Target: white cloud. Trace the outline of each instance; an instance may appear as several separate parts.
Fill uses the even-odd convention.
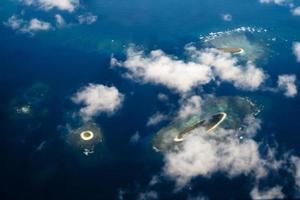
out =
[[[60,14],[56,14],[55,17],[56,23],[58,27],[63,27],[67,24],[66,23],[64,19]]]
[[[225,139],[227,142],[222,142],[204,137],[205,132],[203,131],[188,137],[183,143],[182,149],[177,152],[165,153],[165,164],[164,171],[166,175],[175,179],[176,183],[179,188],[184,186],[193,178],[197,176],[203,176],[208,177],[218,171],[226,173],[230,178],[238,175],[245,174],[246,175],[254,171],[261,165],[260,156],[258,150],[258,146],[256,142],[252,140],[246,140],[242,143],[236,138],[230,137]],[[224,134],[221,131],[220,134]]]
[[[25,32],[29,32],[46,31],[48,30],[52,27],[50,23],[42,21],[36,18],[32,19],[31,19],[26,27],[23,27],[22,31],[23,30]]]
[[[275,4],[280,5],[290,2],[290,0],[259,0],[260,3],[271,4],[271,3]]]
[[[158,124],[163,121],[168,119],[168,116],[165,115],[159,112],[157,112],[154,114],[148,119],[147,126],[153,126]]]
[[[293,174],[296,186],[297,191],[299,194],[300,190],[300,158],[295,156],[291,156],[291,159],[290,159],[293,165],[294,165]]]
[[[23,33],[28,33],[33,35],[35,33],[41,31],[47,31],[51,29],[52,27],[53,26],[49,23],[36,18],[34,18],[29,21],[19,18],[15,15],[14,15],[10,17],[7,22],[3,23],[7,26],[13,29],[14,30],[19,31]]]
[[[276,146],[272,148],[259,142],[257,142],[253,139],[260,128],[261,120],[256,118],[252,115],[248,115],[243,120],[244,122],[243,129],[224,129],[220,127],[209,134],[202,128],[195,129],[193,134],[188,135],[184,141],[176,146],[176,148],[162,152],[164,156],[165,164],[163,170],[163,174],[176,182],[177,189],[184,187],[195,177],[200,176],[210,178],[212,174],[220,172],[230,178],[242,175],[250,176],[256,183],[250,194],[255,199],[260,198],[264,199],[281,198],[285,198],[280,186],[263,190],[259,190],[258,184],[259,180],[266,179],[275,172],[275,173],[282,169],[287,172],[291,172],[290,163],[294,166],[292,173],[295,179],[297,189],[300,188],[300,159],[287,153],[282,156],[278,156]],[[261,148],[267,150],[262,153],[258,150]],[[243,134],[243,137],[238,137]]]
[[[98,18],[99,17],[90,13],[88,13],[86,14],[77,16],[79,17],[77,18],[79,23],[82,24],[88,24],[88,25],[92,24],[96,22]]]
[[[113,66],[120,66],[123,64],[117,60],[117,59],[113,57],[113,53],[111,56],[110,65]]]
[[[232,15],[230,14],[223,14],[222,17],[223,20],[226,21],[232,21]]]
[[[79,5],[79,0],[19,0],[22,2],[26,5],[31,6],[35,6],[41,8],[39,9],[48,10],[55,8],[61,10],[65,10],[71,12],[73,12]]]
[[[275,187],[267,189],[267,190],[260,191],[257,187],[253,188],[253,189],[250,194],[253,200],[254,199],[281,199],[285,198],[285,196],[282,191],[282,187],[278,186],[275,186]]]
[[[272,148],[264,143],[258,142],[253,139],[260,128],[261,120],[256,118],[252,115],[248,115],[243,120],[243,129],[224,129],[220,127],[211,133],[207,133],[202,129],[194,130],[193,134],[188,135],[184,141],[165,151],[161,151],[164,157],[163,175],[175,181],[176,185],[176,189],[181,189],[190,183],[193,178],[200,176],[208,178],[215,173],[221,173],[229,178],[244,175],[255,181],[255,185],[250,193],[251,197],[257,199],[265,199],[284,198],[285,196],[282,191],[282,186],[277,183],[278,186],[270,188],[260,188],[258,183],[262,180],[269,180],[270,176],[277,175],[280,169],[290,173],[294,176],[297,188],[300,192],[300,158],[293,156],[289,153],[285,153],[282,155],[278,155],[276,145]],[[197,102],[202,102],[199,96]],[[187,98],[181,102],[187,102]],[[291,162],[293,166],[291,169]],[[243,137],[239,137],[241,134]]]
[[[238,60],[230,55],[231,54],[221,52],[215,49],[210,49],[198,50],[192,46],[186,47],[186,52],[188,56],[188,60],[181,60],[176,57],[165,54],[162,50],[152,50],[149,55],[145,55],[143,51],[139,51],[133,47],[127,48],[127,60],[122,63],[115,61],[111,63],[117,63],[117,66],[124,67],[128,70],[127,76],[132,79],[146,83],[152,83],[165,85],[169,88],[181,93],[186,93],[195,87],[207,84],[214,80],[219,79],[222,81],[232,83],[235,87],[246,90],[255,90],[259,88],[264,81],[266,77],[262,69],[255,67],[252,63],[248,63],[244,66],[238,64]]]
[[[129,71],[132,78],[139,79],[144,82],[152,82],[158,84],[162,84],[172,89],[174,89],[180,92],[185,92],[189,90],[193,87],[200,84],[204,84],[208,83],[211,79],[211,71],[209,67],[199,64],[192,62],[185,62],[174,57],[166,55],[163,51],[159,50],[151,51],[149,55],[145,57],[144,52],[138,51],[135,48],[131,47],[127,51],[127,60],[123,64]]]
[[[296,57],[298,62],[300,62],[300,42],[295,42],[293,45],[293,51]]]
[[[300,7],[295,7],[297,8],[294,8],[291,10],[293,15],[298,16],[300,16]]]
[[[188,116],[188,115],[200,113],[201,111],[201,102],[202,100],[200,96],[199,96],[193,95],[195,96],[192,96],[187,99],[182,99],[180,103],[181,106],[178,112],[178,117],[180,118],[184,118]]]
[[[293,97],[297,95],[297,87],[295,83],[296,81],[296,76],[294,75],[280,75],[279,74],[277,83],[278,85],[278,89],[284,91],[284,95],[287,97]]]
[[[237,88],[248,90],[255,90],[259,88],[266,78],[265,72],[261,69],[256,67],[253,63],[249,62],[244,66],[239,65],[237,59],[230,54],[221,52],[215,49],[207,49],[203,51],[198,51],[195,47],[191,46],[186,49],[190,52],[191,57],[197,62],[199,62],[207,66],[210,66],[212,70],[214,75],[214,79],[218,78],[222,81],[230,82]]]
[[[259,146],[251,137],[256,133],[258,128],[257,125],[249,124],[248,126],[249,130],[244,132],[249,134],[246,138],[241,141],[236,135],[236,131],[233,130],[217,129],[212,133],[207,133],[202,129],[194,130],[195,134],[190,134],[182,143],[178,150],[164,153],[165,159],[164,174],[175,180],[178,188],[184,187],[193,177],[200,176],[208,177],[216,172],[224,172],[228,177],[232,177],[244,174],[246,175],[250,174],[254,174],[255,177],[262,177],[266,175],[264,160],[261,157],[258,150]]]
[[[120,93],[117,88],[113,87],[108,87],[103,85],[97,84],[89,84],[89,85],[85,87],[80,89],[72,98],[72,101],[77,104],[83,104],[83,106],[80,110],[80,113],[84,120],[89,120],[93,117],[102,113],[112,113],[114,112],[120,107],[124,97],[123,94]]]

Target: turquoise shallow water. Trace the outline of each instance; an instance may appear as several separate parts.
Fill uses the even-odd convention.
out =
[[[125,57],[126,47],[133,43],[147,50],[160,49],[179,58],[185,58],[184,46],[192,41],[198,47],[206,46],[200,38],[214,32],[232,30],[241,26],[266,29],[266,33],[247,34],[250,42],[256,42],[266,46],[264,54],[257,62],[270,76],[269,84],[274,85],[278,74],[292,73],[300,77],[300,68],[291,49],[292,43],[300,40],[300,17],[293,16],[285,6],[263,5],[254,0],[241,2],[236,0],[226,2],[219,0],[205,1],[189,0],[185,1],[173,0],[158,1],[160,0],[102,1],[92,0],[81,2],[82,7],[72,13],[56,10],[44,11],[22,5],[17,1],[5,0],[0,3],[0,89],[1,94],[0,107],[1,130],[0,155],[1,187],[0,192],[3,199],[117,199],[119,192],[124,190],[127,199],[136,199],[139,193],[148,190],[148,183],[152,176],[160,173],[163,166],[163,157],[153,151],[151,142],[155,133],[172,120],[167,120],[158,126],[150,127],[146,126],[148,118],[157,111],[173,113],[178,109],[180,96],[163,86],[151,84],[140,84],[122,77],[122,69],[109,67],[112,54],[121,59]],[[78,108],[70,103],[70,96],[79,88],[90,83],[96,83],[116,86],[126,96],[121,109],[113,116],[102,115],[95,120],[103,132],[103,144],[95,149],[96,153],[88,158],[75,148],[65,144],[65,123],[78,124],[69,114]],[[263,122],[262,129],[257,135],[257,139],[276,141],[280,151],[290,150],[300,156],[298,114],[300,110],[299,95],[294,98],[286,98],[281,94],[260,91],[256,92],[246,92],[234,89],[231,85],[225,84],[216,89],[207,86],[204,93],[214,93],[218,96],[238,95],[248,97],[264,109],[261,116]],[[211,179],[201,178],[195,180],[191,186],[175,194],[167,191],[173,191],[173,182],[167,181],[152,189],[159,192],[161,199],[185,199],[190,196],[195,196],[200,193],[212,198],[248,198],[251,185],[249,178],[242,176],[230,180],[217,173]],[[29,19],[36,17],[55,24],[54,14],[61,14],[71,26],[38,33],[33,36],[14,31],[2,24],[13,14]],[[16,117],[12,112],[14,103],[26,99],[26,91],[40,82],[47,87],[47,96],[40,98],[46,100],[41,103],[35,99],[38,114],[28,118]],[[77,16],[87,12],[97,15],[98,19],[93,25],[79,25],[76,20]],[[140,143],[132,145],[129,141],[131,136],[137,132],[141,135]],[[165,93],[169,98],[168,105],[157,99],[157,93]],[[284,189],[287,195],[292,195],[291,183],[288,179]],[[221,14],[230,13],[234,20],[227,22],[222,20]],[[279,182],[286,179],[279,176]]]

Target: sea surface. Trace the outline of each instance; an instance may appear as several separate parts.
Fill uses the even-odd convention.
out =
[[[271,49],[258,64],[271,76],[270,84],[276,84],[276,75],[293,73],[300,78],[300,68],[291,48],[294,41],[300,41],[300,17],[293,16],[285,6],[263,5],[255,0],[242,1],[238,0],[225,1],[219,0],[127,0],[114,0],[106,1],[92,0],[82,1],[83,8],[77,12],[90,12],[99,17],[92,25],[73,25],[69,27],[42,32],[33,35],[23,34],[7,27],[4,23],[10,16],[23,12],[25,17],[37,16],[55,24],[54,14],[61,13],[67,21],[75,24],[74,14],[55,10],[44,11],[26,6],[14,0],[1,0],[0,7],[0,123],[1,129],[0,150],[0,199],[118,199],[120,194],[124,191],[124,199],[136,199],[138,193],[146,191],[152,176],[160,174],[164,165],[163,156],[152,149],[152,140],[156,132],[171,121],[167,120],[156,126],[147,127],[147,121],[152,114],[158,111],[166,113],[175,112],[179,106],[180,95],[164,86],[152,84],[142,84],[125,78],[120,68],[110,67],[111,56],[115,56],[124,60],[126,48],[132,43],[146,50],[160,49],[179,58],[184,58],[184,46],[189,43],[202,46],[200,36],[206,36],[212,32],[231,30],[241,27],[249,27],[267,29],[263,34],[256,33],[255,38],[263,37],[262,41],[270,45]],[[70,103],[70,97],[80,88],[89,83],[93,83],[116,86],[125,97],[121,108],[113,116],[101,115],[94,120],[103,130],[103,143],[93,154],[86,156],[77,149],[66,144],[63,128],[67,123],[75,123],[69,114],[78,107]],[[262,91],[248,92],[237,90],[230,85],[223,84],[214,95],[235,95],[246,96],[263,107],[262,112],[262,128],[256,136],[256,140],[266,140],[278,146],[278,151],[289,151],[296,155],[300,155],[300,125],[299,121],[300,97],[287,98],[282,94]],[[158,191],[161,199],[185,199],[200,193],[212,199],[245,199],[250,198],[251,185],[243,175],[230,180],[218,173],[211,178],[197,178],[191,186],[173,194],[173,181],[166,181],[154,189]],[[24,93],[37,84],[42,84],[46,93],[46,101],[42,103],[39,112],[27,119],[14,114],[14,102],[24,98]],[[169,103],[165,104],[156,97],[161,92],[169,97]],[[230,13],[233,17],[232,21],[223,21],[221,14]],[[135,133],[139,133],[140,139],[138,143],[131,143],[130,139]],[[287,183],[284,189],[285,193],[292,196],[291,183]],[[277,38],[276,42],[272,42],[272,38]]]

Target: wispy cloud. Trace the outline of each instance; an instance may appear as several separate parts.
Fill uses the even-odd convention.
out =
[[[291,13],[295,16],[300,16],[300,7],[296,6],[296,4],[294,4],[298,1],[292,0],[259,0],[260,3],[265,4],[274,4],[280,6],[287,7],[289,8]]]
[[[19,17],[15,15],[14,15],[10,17],[4,24],[14,30],[18,31],[22,33],[28,33],[32,35],[36,33],[36,32],[45,31],[52,29],[52,25],[48,22],[46,22],[36,18],[33,18],[28,21]]]
[[[30,6],[34,6],[44,10],[49,10],[55,8],[61,10],[67,10],[65,11],[73,12],[79,5],[79,0],[19,0],[26,5]]]
[[[63,27],[66,26],[66,22],[64,18],[59,14],[57,14],[54,16],[56,21],[56,25],[59,27]]]
[[[147,126],[153,126],[158,124],[163,121],[168,119],[168,116],[159,112],[154,113],[149,119],[148,118]]]
[[[87,14],[79,15],[77,18],[77,19],[80,25],[81,24],[85,24],[89,25],[95,23],[97,21],[98,17],[99,16],[94,15],[91,13],[85,13]]]
[[[147,191],[140,193],[138,196],[137,200],[151,200],[158,199],[158,197],[159,197],[157,192],[155,191]]]
[[[295,156],[291,156],[291,158],[290,159],[293,165],[292,174],[293,172],[294,179],[295,181],[297,194],[296,194],[299,199],[300,187],[300,158]]]
[[[270,4],[274,3],[272,4],[282,5],[290,2],[293,0],[259,0],[260,3]]]
[[[199,96],[196,95],[186,98],[181,99],[180,102],[180,108],[178,112],[178,117],[180,118],[184,118],[188,116],[189,115],[199,113],[201,112],[201,106],[202,98]]]
[[[138,131],[130,137],[130,143],[132,144],[136,144],[140,139],[140,135]]]

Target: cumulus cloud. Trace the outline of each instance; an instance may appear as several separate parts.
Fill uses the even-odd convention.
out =
[[[278,186],[276,186],[271,188],[270,188],[266,190],[260,190],[256,187],[254,188],[253,189],[250,194],[252,199],[281,199],[285,198],[285,196],[282,191],[282,187]]]
[[[96,22],[98,18],[99,17],[90,13],[86,13],[88,14],[80,15],[78,16],[77,19],[80,25],[81,24],[88,24],[88,25],[92,24]]]
[[[185,62],[174,57],[168,56],[162,50],[157,50],[151,51],[149,55],[144,55],[144,52],[138,50],[133,47],[127,48],[127,60],[122,64],[129,70],[130,74],[127,75],[132,77],[131,78],[140,80],[143,82],[152,82],[158,84],[162,84],[172,89],[174,89],[180,92],[185,92],[189,90],[193,87],[200,84],[204,84],[208,83],[211,79],[211,71],[209,67],[193,62]]]
[[[292,14],[296,16],[300,16],[300,7],[297,7],[292,9]]]
[[[51,28],[51,24],[47,22],[42,21],[36,18],[33,19],[31,19],[26,27],[23,28],[23,31],[28,32],[29,32],[46,31],[50,29]]]
[[[268,199],[285,198],[281,187],[282,182],[278,183],[272,183],[272,187],[266,188],[265,181],[271,177],[278,176],[279,171],[291,172],[295,179],[297,189],[300,188],[300,159],[286,152],[282,155],[278,154],[277,146],[271,147],[266,143],[254,141],[254,138],[261,126],[261,120],[252,115],[247,115],[243,120],[243,128],[231,129],[224,129],[220,127],[212,132],[208,133],[204,130],[200,128],[194,130],[192,134],[188,135],[182,143],[178,143],[175,147],[162,152],[164,159],[164,164],[162,176],[175,181],[176,185],[176,189],[181,189],[190,183],[192,179],[199,176],[209,178],[215,173],[221,173],[229,178],[233,178],[242,175],[247,176],[250,180],[255,181],[255,184],[250,192],[250,196],[255,199]],[[193,96],[189,98],[194,100],[185,99],[181,101],[187,105],[191,105],[186,107],[198,107],[201,111],[201,97],[197,96]],[[265,187],[258,187],[261,180]],[[192,105],[200,102],[198,106]],[[156,179],[153,183],[156,184]],[[290,167],[291,163],[293,168]]]
[[[165,154],[165,160],[166,164],[164,170],[165,174],[175,179],[178,187],[183,187],[193,178],[197,176],[203,176],[208,177],[218,171],[226,173],[230,177],[232,177],[243,174],[247,175],[252,171],[256,169],[256,167],[260,165],[260,157],[258,151],[258,144],[252,140],[247,140],[241,144],[238,139],[228,138],[226,143],[219,143],[215,140],[210,140],[199,136],[204,133],[199,133],[187,138],[184,142],[182,148],[179,152],[173,152]]]
[[[266,180],[273,174],[282,170],[292,173],[296,183],[297,189],[300,188],[300,159],[288,153],[279,156],[276,147],[271,147],[267,144],[255,141],[254,138],[261,126],[261,120],[252,115],[248,115],[244,118],[243,129],[224,129],[220,127],[212,132],[208,133],[202,128],[197,129],[187,136],[183,142],[178,144],[174,149],[163,152],[165,164],[163,168],[163,174],[170,179],[175,181],[176,185],[176,189],[180,189],[184,187],[194,178],[200,176],[208,178],[215,173],[221,173],[230,178],[242,175],[246,175],[255,181],[255,185],[250,193],[251,197],[255,199],[263,199],[284,198],[281,185],[270,188],[264,188],[262,191],[258,183],[262,180]],[[265,151],[260,152],[261,148]],[[293,168],[290,167],[291,163]],[[243,137],[238,136],[243,135]]]
[[[188,56],[187,60],[181,60],[174,56],[167,55],[161,50],[153,50],[147,55],[142,51],[137,50],[134,46],[127,49],[127,60],[120,62],[113,59],[112,63],[118,66],[126,68],[128,71],[127,77],[145,83],[151,83],[164,85],[180,93],[186,93],[195,87],[207,84],[217,79],[221,81],[232,83],[235,87],[246,90],[255,90],[259,88],[266,78],[266,76],[263,70],[254,66],[254,64],[249,62],[244,66],[238,64],[238,60],[230,54],[219,51],[215,49],[210,49],[198,50],[192,46],[186,47],[186,52]]]
[[[287,97],[293,97],[297,95],[297,87],[295,83],[296,81],[296,76],[294,75],[280,75],[279,74],[277,83],[278,85],[278,89],[284,91],[284,95]]]
[[[168,116],[163,114],[159,112],[157,112],[154,114],[148,119],[147,126],[153,126],[158,124],[163,121],[168,119]]]
[[[55,8],[61,10],[65,10],[71,12],[73,12],[79,5],[79,0],[19,0],[22,2],[26,5],[30,6],[34,6],[44,10],[49,10]]]
[[[300,62],[300,42],[295,42],[293,45],[293,51],[296,57],[298,62]]]
[[[230,82],[237,88],[248,90],[255,90],[259,88],[266,78],[266,76],[264,72],[261,68],[257,68],[253,63],[249,62],[244,66],[239,65],[237,59],[230,54],[221,52],[215,49],[207,49],[203,51],[197,50],[194,46],[189,46],[187,49],[193,60],[201,63],[207,66],[210,66],[213,72],[214,79],[218,78],[222,81]]]
[[[113,87],[108,87],[104,85],[96,84],[90,84],[87,86],[82,88],[71,98],[74,103],[78,104],[82,104],[84,106],[80,109],[80,113],[84,120],[89,120],[93,117],[98,115],[102,113],[112,113],[114,112],[120,107],[124,97],[124,95],[119,92],[117,88]]]
[[[22,33],[28,33],[32,35],[37,32],[42,31],[47,31],[51,29],[52,27],[53,26],[49,23],[36,18],[34,18],[28,21],[21,18],[19,18],[15,15],[14,15],[10,17],[4,24],[14,30],[19,31]]]
[[[209,177],[216,172],[224,172],[228,177],[232,177],[244,174],[244,175],[253,174],[257,177],[262,177],[266,175],[264,166],[264,162],[260,155],[258,150],[259,146],[250,136],[254,135],[259,127],[256,125],[249,124],[249,138],[246,138],[241,141],[236,135],[234,130],[216,129],[214,133],[206,133],[204,129],[199,129],[194,131],[194,134],[190,134],[182,143],[178,151],[173,151],[164,153],[165,160],[164,173],[167,176],[174,179],[178,188],[184,187],[193,177],[200,176]],[[255,132],[250,134],[250,130]]]

